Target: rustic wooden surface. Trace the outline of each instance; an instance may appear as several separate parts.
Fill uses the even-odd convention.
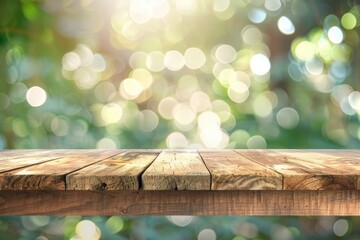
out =
[[[255,150],[238,151],[237,152],[245,157],[279,173],[283,176],[283,190],[333,190],[337,189],[342,190],[346,189],[353,190],[357,189],[357,178],[355,174],[350,172],[341,171],[341,167],[337,170],[322,163],[316,160],[318,157],[315,152],[293,152],[284,154],[285,151]],[[328,158],[333,159],[330,155]],[[338,165],[342,162],[338,161]]]
[[[212,176],[212,182],[211,189],[216,190],[282,190],[282,175],[270,168],[269,168],[250,160],[234,151],[230,150],[212,151],[199,151]]]
[[[64,150],[64,157],[56,158],[53,160],[21,168],[16,167],[18,163],[14,163],[14,170],[1,173],[0,176],[0,190],[65,190],[66,186],[65,179],[65,175],[102,160],[115,155],[121,151],[97,151],[93,150],[83,151],[74,151]],[[53,154],[47,153],[48,157]],[[24,159],[25,163],[26,159]]]
[[[0,215],[46,214],[77,215],[159,215],[178,214],[209,215],[360,215],[360,150],[177,150],[0,150]]]
[[[161,191],[144,190],[138,191],[87,191],[75,190],[73,191],[0,191],[0,215],[128,215],[132,216],[137,215],[250,215],[255,216],[274,215],[279,216],[283,215],[310,216],[327,216],[331,215],[340,216],[360,215],[360,191],[354,190],[294,191],[261,190],[251,191],[231,191],[227,190],[217,191],[210,190],[178,191],[169,190]]]
[[[190,151],[173,151],[163,151],[145,172],[142,176],[142,182],[145,190],[210,190],[210,175],[198,152]]]
[[[140,176],[159,154],[159,151],[147,151],[131,150],[133,151],[128,151],[89,166],[68,175],[66,178],[67,189],[72,190],[138,190],[140,186]]]

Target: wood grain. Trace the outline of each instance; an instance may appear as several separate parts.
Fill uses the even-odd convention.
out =
[[[301,151],[297,150],[270,150],[267,155],[274,153],[282,155],[287,161],[295,161],[311,169],[315,172],[315,177],[318,181],[309,181],[309,178],[303,182],[302,179],[295,179],[288,185],[297,186],[291,189],[309,190],[338,189],[359,189],[359,178],[360,172],[359,159],[356,159],[354,153],[344,151],[343,156],[338,155],[336,151],[312,150]]]
[[[199,152],[211,174],[212,180],[211,189],[216,190],[282,190],[282,175],[271,169],[263,166],[231,150],[221,150],[217,151],[201,150]]]
[[[163,151],[148,168],[142,176],[142,183],[145,190],[210,190],[210,174],[197,152],[185,151],[178,151],[174,150],[172,151]]]
[[[278,191],[274,190],[246,191],[213,191],[209,190],[195,191],[82,191],[73,191],[0,191],[0,215],[126,215],[130,216],[139,215],[238,215],[262,216],[271,215],[280,216],[284,215],[307,216],[341,216],[360,216],[360,191],[354,190],[308,191]]]
[[[29,166],[48,161],[71,155],[79,154],[79,153],[83,152],[85,153],[90,151],[88,150],[8,150],[6,151],[0,151],[0,173],[3,172],[18,169],[27,166]]]
[[[356,189],[357,179],[353,174],[344,175],[333,169],[320,164],[315,161],[304,161],[296,156],[290,156],[285,154],[281,151],[257,150],[236,150],[239,154],[270,169],[273,169],[283,175],[283,190],[322,190],[345,189]],[[314,158],[315,154],[310,156]]]
[[[31,166],[26,167],[3,173],[0,174],[0,190],[65,190],[65,175],[99,161],[120,153],[120,151],[112,150],[114,151],[96,150],[92,151],[88,150],[86,151],[80,151],[76,153],[72,151],[69,152],[63,151],[65,157]]]
[[[141,185],[140,180],[140,176],[159,154],[161,151],[151,150],[131,150],[99,162],[72,173],[66,176],[66,185],[68,190],[137,190]]]

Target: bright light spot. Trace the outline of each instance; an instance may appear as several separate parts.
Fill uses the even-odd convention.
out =
[[[191,97],[190,100],[190,104],[193,109],[198,112],[202,112],[211,109],[211,104],[209,96],[206,93],[202,92],[198,91],[200,92],[194,92]]]
[[[295,109],[287,107],[286,107],[284,108],[283,108],[277,113],[276,118],[278,123],[282,128],[289,129],[295,128],[298,124],[299,122],[299,115]]]
[[[249,90],[248,86],[244,83],[239,81],[235,81],[230,84],[230,86],[227,92],[230,99],[235,102],[237,103],[241,103],[247,100],[249,96]]]
[[[267,15],[265,11],[259,8],[253,8],[248,11],[248,18],[254,23],[260,23],[264,21],[266,19]]]
[[[149,1],[136,0],[132,0],[130,4],[129,10],[129,14],[131,18],[134,22],[139,24],[143,24],[149,21],[150,20],[152,16],[151,11],[151,7],[149,3]]]
[[[166,140],[166,144],[168,148],[176,149],[181,148],[186,148],[188,145],[188,141],[187,139],[182,133],[178,132],[173,132],[168,136]]]
[[[322,74],[324,69],[324,65],[322,61],[320,59],[316,58],[311,58],[313,59],[308,60],[305,65],[306,69],[310,74],[314,75],[318,75]]]
[[[114,234],[119,232],[123,229],[124,225],[124,222],[122,218],[118,216],[112,216],[106,221],[105,225],[108,230],[112,233]]]
[[[80,58],[81,60],[81,66],[87,66],[91,64],[93,60],[93,56],[94,56],[92,51],[87,45],[83,44],[79,44],[74,51]]]
[[[62,65],[64,70],[69,71],[73,71],[80,67],[81,63],[81,60],[78,54],[74,52],[69,52],[64,55],[62,59]]]
[[[356,27],[357,23],[357,21],[356,16],[355,16],[351,13],[346,13],[346,15],[345,13],[341,19],[341,22],[342,26],[346,29],[351,30]]]
[[[214,0],[213,5],[213,11],[218,12],[222,12],[226,11],[230,4],[230,1],[228,0]]]
[[[120,27],[121,31],[121,35],[131,42],[131,41],[135,41],[140,39],[143,34],[143,30],[138,24],[133,21],[129,20],[128,20],[122,24],[121,25]]]
[[[196,116],[195,112],[192,109],[188,104],[182,103],[178,103],[173,109],[172,113],[176,122],[183,125],[187,125],[191,123],[192,123]]]
[[[283,16],[279,18],[277,25],[279,29],[282,33],[286,35],[290,35],[294,33],[295,31],[295,27],[291,20],[288,18],[284,16]]]
[[[336,236],[337,235],[338,237],[342,237],[347,233],[349,226],[348,221],[345,219],[340,219],[338,220],[334,223],[333,230]]]
[[[332,100],[338,102],[336,103],[340,103],[343,99],[348,97],[353,91],[353,89],[350,85],[346,84],[340,84],[342,85],[335,86],[332,91],[331,94],[331,96]]]
[[[45,90],[40,87],[36,86],[34,86],[27,90],[26,97],[28,103],[33,107],[38,107],[44,104],[45,103],[47,99],[47,95]]]
[[[348,65],[343,62],[339,61],[336,61],[331,64],[330,71],[331,76],[332,76],[337,79],[335,80],[342,81],[343,81],[349,73],[349,71],[347,66]]]
[[[95,72],[88,68],[78,68],[74,73],[73,78],[78,88],[81,89],[87,90],[93,88],[96,84],[98,82],[97,75]]]
[[[264,7],[270,11],[276,11],[280,9],[281,7],[281,1],[279,0],[266,0],[264,5],[266,6]]]
[[[212,72],[215,77],[219,78],[221,73],[226,69],[230,69],[233,70],[232,66],[226,63],[217,62],[213,67]]]
[[[129,64],[132,69],[140,68],[144,68],[146,67],[147,57],[147,53],[140,51],[136,51],[138,52],[133,53],[129,59]]]
[[[174,71],[178,71],[179,70],[184,66],[185,62],[183,55],[179,52],[174,50],[167,52],[164,59],[165,66],[170,70]]]
[[[147,56],[146,63],[147,68],[152,71],[155,72],[159,72],[163,70],[165,66],[164,65],[164,57],[163,53],[162,53],[158,51],[152,51],[154,52],[150,52]]]
[[[230,137],[232,141],[234,141],[238,144],[235,146],[240,147],[245,147],[247,142],[250,137],[249,133],[247,131],[240,129],[238,129],[232,133]]]
[[[247,142],[247,147],[250,149],[265,149],[266,147],[266,143],[265,139],[261,136],[260,135],[256,135],[251,137],[250,137]]]
[[[224,63],[228,63],[232,62],[236,59],[237,55],[237,53],[235,49],[232,46],[225,44],[223,45],[218,46],[215,52],[215,56],[218,61]]]
[[[251,239],[255,238],[258,234],[258,228],[254,223],[246,222],[239,222],[238,224],[234,224],[232,229],[234,234],[242,236],[246,238],[250,238]]]
[[[150,72],[145,69],[139,68],[141,69],[135,69],[130,75],[130,77],[136,80],[141,84],[143,89],[147,89],[148,88],[152,85],[153,81],[153,78]]]
[[[204,229],[199,232],[198,237],[197,239],[200,240],[216,240],[217,236],[214,230],[210,229]]]
[[[220,125],[221,121],[219,117],[216,113],[209,111],[208,111],[200,114],[198,118],[198,125],[200,129],[206,131],[210,129],[216,129],[220,128]]]
[[[83,220],[76,225],[76,234],[83,239],[87,239],[92,240],[99,239],[101,234],[100,231],[95,224],[91,221],[87,220]]]
[[[230,85],[232,83],[236,81],[237,81],[237,76],[235,71],[231,68],[224,68],[226,69],[222,70],[218,77],[219,82],[225,87],[228,88]]]
[[[140,95],[143,90],[143,86],[135,79],[131,78],[127,78],[122,81],[120,85],[120,94],[126,99],[131,100],[135,99]]]
[[[315,78],[311,80],[316,90],[321,91],[319,92],[327,93],[331,91],[335,84],[333,80],[329,75],[320,75]]]
[[[228,145],[229,141],[229,136],[219,128],[216,129],[214,128],[212,129],[206,129],[208,130],[202,129],[200,132],[200,137],[202,142],[206,148],[224,148]]]
[[[94,54],[92,62],[90,65],[91,69],[95,71],[96,72],[103,72],[106,68],[106,63],[102,55],[98,54]]]
[[[113,124],[119,122],[121,119],[123,114],[123,110],[121,106],[118,104],[114,103],[110,103],[102,107],[101,113],[102,119],[103,119],[105,124]]]
[[[314,56],[316,52],[316,46],[312,42],[306,41],[302,41],[296,46],[295,50],[295,54],[298,59],[305,61],[309,60],[314,57]]]
[[[242,38],[245,43],[251,45],[259,44],[262,40],[262,35],[261,31],[257,28],[252,26],[247,26],[249,27],[245,27],[242,31]]]
[[[255,99],[253,103],[254,114],[257,116],[261,117],[265,117],[269,116],[272,112],[273,108],[273,106],[271,102],[265,95],[261,94],[259,94]]]
[[[197,5],[197,1],[189,0],[176,0],[176,8],[178,12],[184,15],[190,15],[196,12],[198,7]]]
[[[115,141],[109,138],[103,138],[99,140],[96,144],[96,148],[99,149],[117,149],[117,145]]]
[[[352,92],[348,97],[348,100],[351,107],[355,110],[359,111],[360,109],[360,92],[356,91]]]
[[[342,42],[343,40],[343,36],[344,38],[342,30],[339,27],[335,26],[334,26],[332,27],[328,30],[328,37],[330,41],[336,44],[338,44]]]
[[[176,99],[172,97],[166,97],[161,100],[158,106],[158,110],[161,116],[165,119],[172,119],[173,117],[173,110],[174,106],[178,103]]]
[[[185,64],[188,68],[193,69],[198,69],[202,67],[205,63],[206,61],[206,57],[202,50],[198,48],[188,48],[185,52],[184,56],[185,60]]]
[[[350,116],[355,114],[356,113],[354,109],[351,106],[348,100],[348,98],[343,98],[340,102],[340,106],[342,110],[345,114]]]
[[[142,131],[147,132],[152,132],[158,126],[159,120],[157,114],[150,110],[145,110],[141,112],[140,113],[140,118],[139,127]]]
[[[220,118],[221,120],[221,122],[227,121],[232,116],[230,107],[229,107],[228,103],[222,100],[216,100],[212,102],[212,111],[216,113]]]
[[[194,217],[192,216],[169,216],[168,219],[174,224],[181,227],[185,227],[191,223]]]
[[[256,75],[257,75],[261,76],[266,74],[270,71],[271,65],[269,60],[268,57],[263,54],[257,54],[253,56],[250,61],[250,68],[252,72]]]

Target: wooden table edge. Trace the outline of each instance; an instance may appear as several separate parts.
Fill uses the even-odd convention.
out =
[[[123,190],[119,191],[63,190],[54,190],[48,191],[42,190],[16,191],[1,190],[0,195],[0,216],[32,215],[121,215],[128,216],[151,215],[194,215],[198,216],[219,215],[277,216],[360,216],[360,190],[322,190],[318,191],[308,190],[193,190]]]

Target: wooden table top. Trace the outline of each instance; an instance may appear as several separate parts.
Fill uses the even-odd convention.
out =
[[[360,190],[360,150],[216,150],[5,150],[0,152],[0,190]]]

